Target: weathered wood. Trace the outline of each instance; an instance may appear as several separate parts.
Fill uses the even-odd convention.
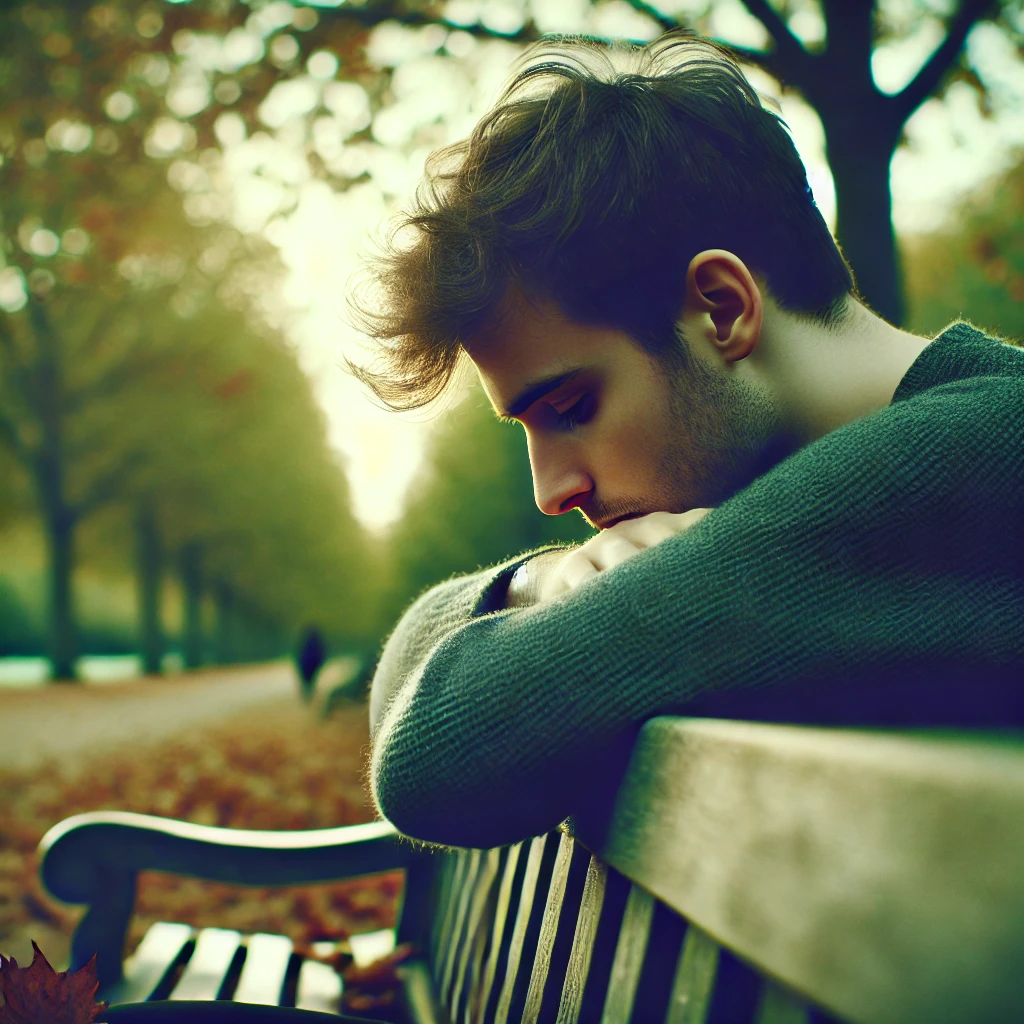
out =
[[[521,1020],[523,1024],[536,1024],[539,1016],[561,913],[566,883],[568,878],[574,840],[563,832],[560,836],[558,851],[551,878],[540,933],[535,952],[527,996]]]
[[[175,1001],[184,1000],[211,1000],[216,999],[241,941],[241,935],[236,931],[217,928],[204,928],[197,934],[195,949],[177,983],[168,998]]]
[[[526,932],[530,918],[546,840],[547,836],[535,837],[531,842],[524,876],[518,904],[517,913],[509,949],[505,976],[495,1013],[494,1024],[507,1024],[508,1017],[520,964]]]
[[[582,1006],[583,994],[585,989],[607,882],[607,867],[598,858],[591,856],[589,863],[575,931],[557,1016],[556,1024],[577,1024]]]
[[[468,917],[465,926],[465,935],[456,969],[454,988],[450,1002],[453,1021],[458,1019],[460,1006],[465,1005],[468,1019],[472,992],[466,989],[475,987],[486,938],[484,914],[491,901],[491,890],[497,876],[500,860],[500,849],[494,847],[481,855],[479,871],[472,890]]]
[[[402,985],[405,1004],[409,1014],[410,1024],[451,1024],[437,1000],[436,992],[429,966],[425,961],[417,959],[398,966],[397,973]]]
[[[385,821],[329,829],[289,832],[228,829],[127,812],[101,811],[74,815],[50,828],[39,843],[40,876],[48,891],[65,902],[91,904],[72,941],[72,969],[77,969],[95,953],[102,998],[121,980],[123,943],[133,904],[135,874],[141,871],[159,871],[239,885],[291,885],[316,883],[405,867],[422,859],[421,852],[398,840],[398,832]]]
[[[680,955],[666,1016],[665,1024],[706,1024],[717,970],[719,945],[697,926],[689,924]]]
[[[505,931],[513,884],[523,843],[518,843],[508,849],[499,887],[491,932],[490,945],[481,982],[475,994],[475,1004],[472,1009],[471,1017],[473,1024],[482,1024],[490,998]]]
[[[258,933],[249,936],[245,942],[246,956],[232,1000],[236,1002],[267,1005],[280,1005],[286,973],[293,950],[292,940],[283,935]]]
[[[442,1005],[450,1006],[452,1002],[452,987],[455,965],[459,951],[466,940],[466,924],[470,905],[476,885],[482,858],[480,849],[474,849],[467,851],[460,851],[458,856],[465,859],[466,864],[460,885],[454,896],[455,912],[451,931],[447,936],[443,971],[439,980]]]
[[[438,977],[443,959],[444,947],[441,942],[448,917],[455,912],[449,899],[455,874],[461,864],[456,853],[444,857],[441,866],[436,873],[434,881],[434,891],[432,895],[433,913],[430,925],[429,956],[431,976]]]
[[[304,960],[300,968],[298,978],[295,1004],[298,1009],[313,1010],[330,1013],[338,1013],[342,991],[342,980],[330,965],[311,960]]]
[[[628,1024],[632,1010],[646,951],[654,908],[654,900],[650,893],[634,883],[631,887],[621,926],[602,1016],[601,1024]]]
[[[950,738],[804,728],[709,720],[660,718],[643,727],[610,824],[576,817],[577,836],[599,855],[746,959],[838,1016],[865,1023],[1024,1019],[1024,989],[1018,977],[1024,954],[1024,751],[1020,744],[965,737]]]
[[[809,1016],[805,1005],[771,980],[765,982],[759,1004],[755,1024],[809,1024]]]
[[[439,895],[437,928],[432,944],[432,969],[436,981],[443,977],[445,965],[451,955],[451,938],[454,932],[459,900],[469,864],[468,851],[459,850],[448,856],[448,863],[442,873]]]
[[[123,979],[116,987],[105,994],[105,999],[112,1005],[145,1001],[151,995],[192,936],[193,930],[189,925],[180,923],[158,922],[150,926],[132,956],[126,960]]]

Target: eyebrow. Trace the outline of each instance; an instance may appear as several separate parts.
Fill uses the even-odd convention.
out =
[[[582,368],[577,368],[566,372],[541,379],[526,386],[511,402],[506,412],[498,414],[501,419],[512,419],[517,417],[538,400],[574,378],[582,372]]]

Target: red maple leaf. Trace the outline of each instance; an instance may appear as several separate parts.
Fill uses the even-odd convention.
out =
[[[76,972],[55,972],[33,940],[34,958],[28,968],[20,968],[14,958],[7,959],[0,953],[0,993],[5,1001],[0,1007],[0,1024],[92,1024],[99,1012],[106,1009],[106,1004],[94,1001],[98,983],[94,956]]]

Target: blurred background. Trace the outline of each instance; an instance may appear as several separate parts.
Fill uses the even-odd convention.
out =
[[[359,681],[403,607],[428,584],[545,542],[586,537],[581,519],[546,519],[534,509],[525,446],[515,427],[499,425],[470,381],[443,408],[401,417],[376,408],[341,366],[369,356],[344,319],[347,285],[388,218],[410,198],[430,150],[464,136],[493,101],[524,46],[551,31],[643,43],[680,24],[730,44],[748,63],[751,80],[782,112],[808,168],[810,184],[872,307],[897,324],[930,335],[958,316],[1012,339],[1024,334],[1024,4],[953,0],[323,0],[105,0],[0,2],[0,801],[0,952],[25,954],[28,936],[47,935],[55,964],[75,914],[53,904],[35,885],[30,853],[45,828],[71,811],[110,805],[230,825],[299,828],[370,818],[359,778],[365,727],[363,708],[325,691],[358,697]],[[324,894],[283,897],[270,928],[321,937],[387,918],[394,884]],[[153,884],[143,896],[152,915],[210,914],[223,924],[227,898]],[[315,628],[327,663],[315,698],[303,704],[291,658]]]

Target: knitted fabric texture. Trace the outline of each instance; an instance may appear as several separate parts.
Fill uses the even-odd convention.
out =
[[[918,680],[911,710],[929,724],[929,703],[946,701],[948,687],[985,676],[1024,677],[1024,484],[1024,352],[957,322],[930,343],[908,371],[887,408],[835,430],[785,459],[686,531],[600,574],[558,600],[532,608],[490,611],[522,557],[493,569],[441,584],[412,605],[386,646],[373,687],[374,737],[370,779],[379,811],[408,836],[447,845],[489,847],[520,840],[555,827],[587,799],[646,719],[662,714],[710,714],[831,722],[828,712],[807,712],[834,695],[856,724],[857,694],[898,692],[905,679]],[[728,699],[747,694],[771,695],[779,713],[762,715]]]

